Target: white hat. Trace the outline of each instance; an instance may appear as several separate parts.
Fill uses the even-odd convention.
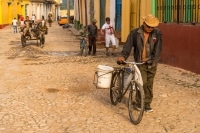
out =
[[[148,26],[155,27],[159,25],[159,21],[158,18],[157,18],[151,14],[148,15],[144,17],[143,18],[144,21]]]

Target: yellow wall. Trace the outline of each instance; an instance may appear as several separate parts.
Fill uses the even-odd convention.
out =
[[[140,8],[141,6],[140,11],[140,22],[139,20],[140,24],[140,26],[143,22],[142,17],[146,16],[147,15],[152,13],[151,10],[151,6],[152,8],[151,4],[152,4],[151,0],[141,0]]]
[[[121,31],[121,42],[125,42],[128,35],[130,31],[130,0],[122,0],[122,19],[121,23],[122,22]],[[127,20],[125,21],[122,20]]]
[[[17,19],[19,13],[20,15],[25,12],[22,10],[24,10],[23,6],[20,5],[23,5],[23,2],[19,2],[18,0],[4,0],[6,1],[1,1],[0,4],[0,26],[9,25],[7,24],[12,24],[12,21],[14,17]]]
[[[1,4],[2,7],[0,7],[1,9],[1,16],[0,14],[1,18],[1,22],[0,25],[8,24],[8,6],[7,1],[2,1]],[[6,11],[6,12],[5,13],[5,11]]]
[[[0,10],[1,8],[0,13],[0,26],[2,23],[2,10],[3,12],[2,7],[2,2],[0,2]]]
[[[110,0],[106,0],[106,6],[105,17],[110,17]],[[115,6],[115,5],[114,4],[114,6]]]
[[[79,6],[80,14],[79,13],[80,17],[80,24],[83,24],[83,19],[84,15],[83,17],[84,12],[83,7],[83,2],[84,4],[83,0],[80,0],[79,4],[80,8]]]
[[[121,41],[124,42],[125,42],[127,37],[131,30],[140,26],[143,22],[142,17],[147,15],[151,13],[151,0],[122,0],[122,24],[121,37]],[[124,21],[125,20],[127,21]]]
[[[100,0],[95,0],[94,5],[94,17],[97,21],[97,24],[96,24],[99,29],[100,25]]]

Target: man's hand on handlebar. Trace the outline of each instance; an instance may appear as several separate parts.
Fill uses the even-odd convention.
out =
[[[123,56],[119,56],[117,59],[117,64],[124,64],[125,58]]]

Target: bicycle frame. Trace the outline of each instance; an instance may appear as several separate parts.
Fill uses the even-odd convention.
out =
[[[129,82],[129,84],[125,89],[124,86],[124,77],[125,69],[123,68],[118,69],[120,70],[115,70],[117,71],[117,75],[123,74],[121,76],[121,81],[120,88],[124,90],[123,92],[122,90],[123,93],[119,95],[122,95],[118,98],[122,99],[124,95],[125,95],[129,88],[131,84]]]

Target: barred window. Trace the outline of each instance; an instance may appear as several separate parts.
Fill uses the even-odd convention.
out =
[[[162,23],[163,22],[182,23],[200,23],[200,0],[156,0],[156,15]]]

